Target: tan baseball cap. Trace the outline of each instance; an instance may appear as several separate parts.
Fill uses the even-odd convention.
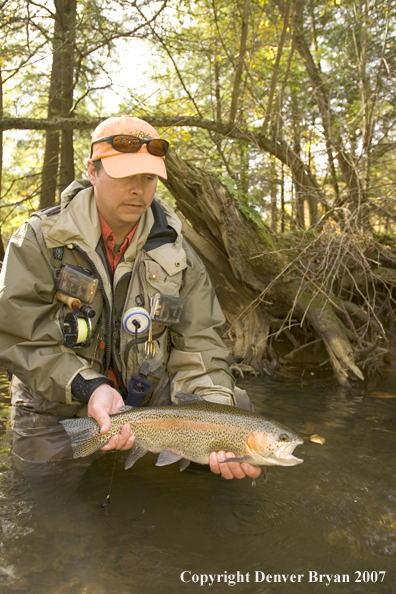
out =
[[[112,177],[117,178],[126,177],[132,175],[147,173],[160,176],[165,179],[167,178],[166,168],[164,163],[165,157],[150,154],[147,148],[147,144],[143,143],[138,151],[134,153],[126,153],[120,152],[113,148],[111,142],[94,142],[103,138],[107,138],[116,135],[131,135],[141,140],[160,139],[159,135],[155,129],[145,121],[138,118],[125,115],[126,116],[114,117],[108,118],[99,124],[92,134],[92,160],[102,160],[102,164],[107,174]]]

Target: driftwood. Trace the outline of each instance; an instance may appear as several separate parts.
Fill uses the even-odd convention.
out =
[[[168,178],[165,184],[175,200],[178,213],[183,222],[183,233],[203,260],[209,272],[228,323],[228,336],[231,340],[231,349],[242,370],[248,368],[266,372],[274,366],[274,359],[279,359],[272,350],[270,337],[284,332],[292,351],[321,341],[327,352],[327,357],[340,384],[348,386],[351,380],[364,379],[363,370],[368,360],[377,368],[387,350],[387,339],[378,316],[367,313],[367,299],[361,299],[358,305],[350,298],[344,301],[328,290],[328,281],[320,280],[326,272],[321,264],[311,267],[313,249],[316,254],[325,254],[327,265],[329,256],[323,246],[323,229],[320,242],[306,243],[289,250],[282,248],[277,237],[267,228],[258,226],[241,212],[236,201],[220,181],[179,158],[173,151],[166,158]],[[342,278],[348,286],[349,295],[355,287],[359,295],[358,283],[351,274],[351,267],[346,263]],[[370,340],[373,347],[365,360],[364,352],[370,345]],[[396,274],[388,272],[390,283],[394,282]],[[339,262],[336,273],[339,285],[340,268]],[[386,274],[382,270],[382,279]],[[331,288],[335,281],[331,280]]]

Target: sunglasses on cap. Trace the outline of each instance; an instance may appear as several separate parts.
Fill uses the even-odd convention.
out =
[[[137,153],[141,148],[143,144],[147,144],[147,149],[150,154],[154,156],[164,157],[168,151],[169,143],[163,139],[152,139],[146,140],[132,135],[120,134],[110,136],[98,139],[92,142],[91,147],[91,158],[93,151],[93,145],[100,142],[107,142],[117,151],[123,153]]]

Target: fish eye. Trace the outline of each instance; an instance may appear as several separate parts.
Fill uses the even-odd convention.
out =
[[[289,437],[287,434],[283,433],[281,434],[280,434],[278,439],[283,442],[288,441]]]

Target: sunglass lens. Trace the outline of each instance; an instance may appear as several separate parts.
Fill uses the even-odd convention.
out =
[[[169,146],[168,142],[162,139],[153,139],[153,140],[148,141],[147,146],[149,153],[155,156],[165,156]]]
[[[120,152],[127,153],[134,153],[138,152],[141,147],[141,143],[139,139],[129,136],[120,135],[113,138],[113,145],[114,149]]]

